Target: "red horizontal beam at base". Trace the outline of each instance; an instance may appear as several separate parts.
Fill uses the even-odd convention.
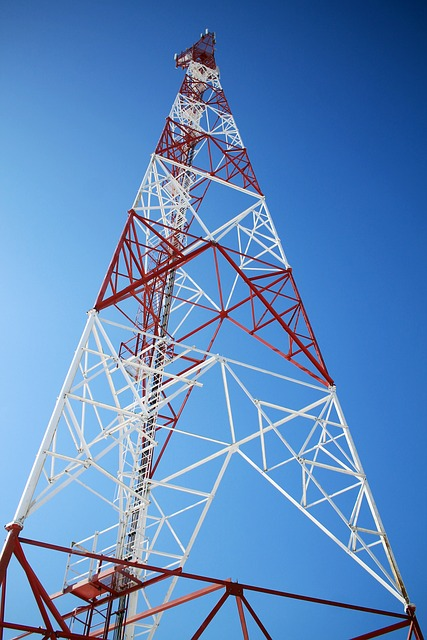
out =
[[[71,640],[92,640],[103,637],[116,629],[119,623],[110,624],[110,617],[103,629],[94,629],[85,635],[73,633],[65,623],[77,610],[62,615],[52,608],[52,597],[47,596],[33,569],[29,567],[22,550],[21,543],[78,556],[97,559],[101,562],[108,562],[116,565],[116,571],[121,571],[125,566],[142,569],[156,574],[139,588],[144,588],[159,580],[178,577],[196,582],[208,584],[204,587],[131,616],[123,622],[124,626],[133,624],[217,591],[224,590],[219,600],[191,638],[195,640],[200,636],[229,597],[235,597],[243,636],[247,638],[247,628],[244,612],[244,606],[265,638],[270,639],[271,637],[246,598],[247,592],[252,592],[356,611],[400,619],[392,624],[357,636],[352,640],[367,640],[393,633],[398,630],[408,628],[407,640],[423,640],[423,636],[413,609],[409,609],[407,613],[400,613],[356,605],[240,583],[184,572],[180,568],[171,570],[135,562],[131,562],[102,555],[24,538],[15,537],[12,552],[22,564],[32,587],[40,595],[40,599],[56,620],[60,630],[54,630],[51,623],[36,628],[4,621],[4,606],[0,620],[0,628],[24,632],[20,638],[36,633],[45,637],[67,638]],[[79,610],[79,614],[83,611],[95,609],[105,602],[115,600],[122,595],[111,594],[106,598],[95,599]],[[0,586],[3,597],[6,589],[6,574]],[[8,545],[12,546],[11,538]]]
[[[17,636],[12,640],[19,640],[31,634],[38,634],[45,637],[50,635],[50,633],[47,629],[40,627],[35,627],[27,625],[5,622],[4,621],[0,623],[0,629],[6,629],[14,631],[18,631],[23,632],[21,636]],[[56,638],[64,638],[68,640],[88,640],[88,636],[71,632],[66,634],[65,632],[58,630],[54,632]]]
[[[155,572],[168,577],[178,576],[186,579],[215,584],[225,587],[235,584],[227,580],[221,579],[185,572],[180,569],[165,569],[151,565],[128,561],[90,552],[86,552],[68,547],[48,543],[25,538],[20,538],[21,543],[74,555],[91,558],[119,565],[137,568]],[[253,591],[270,595],[320,604],[333,607],[350,609],[351,610],[398,618],[404,620],[412,619],[410,615],[404,613],[400,613],[374,608],[304,595],[242,583],[235,583],[240,588],[247,591]]]

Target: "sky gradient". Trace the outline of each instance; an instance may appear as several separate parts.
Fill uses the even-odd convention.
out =
[[[0,132],[1,138],[0,208],[2,304],[0,336],[3,359],[1,391],[2,409],[1,518],[5,524],[12,516],[85,321],[85,312],[92,307],[129,209],[181,82],[183,72],[174,68],[173,54],[191,45],[206,28],[216,32],[221,81],[276,225],[329,370],[337,384],[340,398],[409,594],[417,606],[421,625],[427,630],[427,499],[425,382],[426,340],[426,286],[427,124],[426,119],[427,5],[420,1],[313,1],[217,2],[207,7],[192,0],[181,6],[168,0],[162,3],[97,1],[29,2],[18,0],[0,6]],[[278,499],[241,472],[241,484],[230,482],[219,496],[191,558],[192,570],[293,591],[307,591],[301,576],[309,574],[310,594],[338,598],[340,581],[350,581],[348,600],[392,608],[393,601],[371,592],[367,577],[347,570],[348,559],[342,560],[308,523],[294,525]]]

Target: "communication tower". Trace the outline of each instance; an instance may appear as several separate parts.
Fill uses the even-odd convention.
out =
[[[153,637],[165,612],[191,600],[222,590],[221,598],[194,631],[192,638],[200,637],[228,596],[236,599],[243,637],[249,637],[245,610],[266,638],[269,633],[247,600],[247,591],[269,593],[268,589],[185,573],[184,566],[231,460],[238,456],[357,563],[407,608],[394,622],[368,638],[400,629],[419,640],[422,636],[334,387],[271,216],[221,85],[214,54],[215,34],[207,32],[194,45],[176,57],[176,65],[186,73],[131,209],[73,358],[13,520],[0,558],[1,628],[10,637],[115,638]],[[10,620],[8,576],[11,563],[22,570],[34,608],[20,614],[19,622]],[[23,538],[22,531],[29,518],[43,524],[56,544]],[[54,558],[35,571],[34,549],[50,551]],[[182,581],[203,582],[199,589],[176,592]],[[59,584],[55,571],[66,564],[65,579]],[[38,616],[38,622],[26,622],[26,614]],[[67,541],[59,528],[64,519]]]

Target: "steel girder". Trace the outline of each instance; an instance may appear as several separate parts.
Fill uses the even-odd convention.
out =
[[[0,575],[2,638],[5,631],[40,638],[63,638],[69,640],[82,640],[111,637],[119,629],[120,621],[118,616],[108,615],[116,611],[117,603],[126,595],[134,593],[139,589],[148,592],[164,582],[174,583],[179,579],[181,587],[180,595],[154,606],[149,605],[135,614],[124,618],[123,628],[127,630],[139,625],[140,629],[147,630],[157,626],[161,616],[185,607],[195,601],[206,601],[191,618],[191,622],[181,623],[179,637],[194,640],[201,637],[208,627],[215,624],[215,618],[231,599],[237,604],[234,616],[238,619],[233,625],[233,615],[229,607],[226,613],[229,631],[247,640],[255,633],[270,640],[273,636],[267,631],[272,624],[262,598],[278,600],[282,610],[281,634],[285,633],[298,616],[286,616],[286,601],[304,603],[308,612],[313,610],[313,605],[321,605],[337,612],[343,609],[358,615],[357,629],[368,629],[351,636],[352,640],[366,640],[405,631],[407,640],[423,640],[423,635],[412,608],[400,613],[251,585],[185,572],[181,569],[165,569],[144,563],[129,562],[76,548],[68,548],[19,537],[20,526],[11,525],[3,554],[16,558],[27,578],[40,615],[39,625],[25,623],[25,616],[21,615],[18,622],[5,615],[4,604],[6,563],[0,563]],[[67,556],[77,562],[79,558],[92,562],[96,568],[89,582],[73,584],[60,594],[49,596],[30,565],[25,552],[35,547]],[[81,604],[71,610],[60,613],[55,601],[59,595],[64,596],[67,592],[79,595]],[[139,571],[143,577],[142,581],[135,579],[135,571]],[[303,628],[303,619],[297,620],[297,626]],[[155,621],[146,625],[148,619]]]

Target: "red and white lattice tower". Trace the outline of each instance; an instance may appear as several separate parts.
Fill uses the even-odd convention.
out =
[[[195,45],[176,57],[176,65],[186,71],[184,79],[134,201],[97,298],[79,342],[8,534],[0,562],[1,597],[0,616],[1,628],[41,637],[153,638],[164,611],[192,598],[223,589],[222,603],[230,594],[236,598],[244,638],[248,636],[243,607],[266,637],[271,637],[248,604],[242,588],[225,581],[203,579],[203,589],[178,598],[174,592],[177,581],[189,576],[182,570],[231,459],[238,455],[268,483],[406,607],[395,626],[409,629],[409,637],[422,637],[347,424],[274,224],[223,90],[214,56],[214,34],[206,32]],[[25,575],[38,622],[10,622],[7,601],[7,569],[12,563]],[[21,538],[21,531],[29,517],[44,527],[60,546]],[[68,563],[59,552],[36,572],[29,549],[67,551]],[[66,569],[65,581],[57,581],[56,566]],[[205,620],[193,637],[199,637],[215,614]]]

